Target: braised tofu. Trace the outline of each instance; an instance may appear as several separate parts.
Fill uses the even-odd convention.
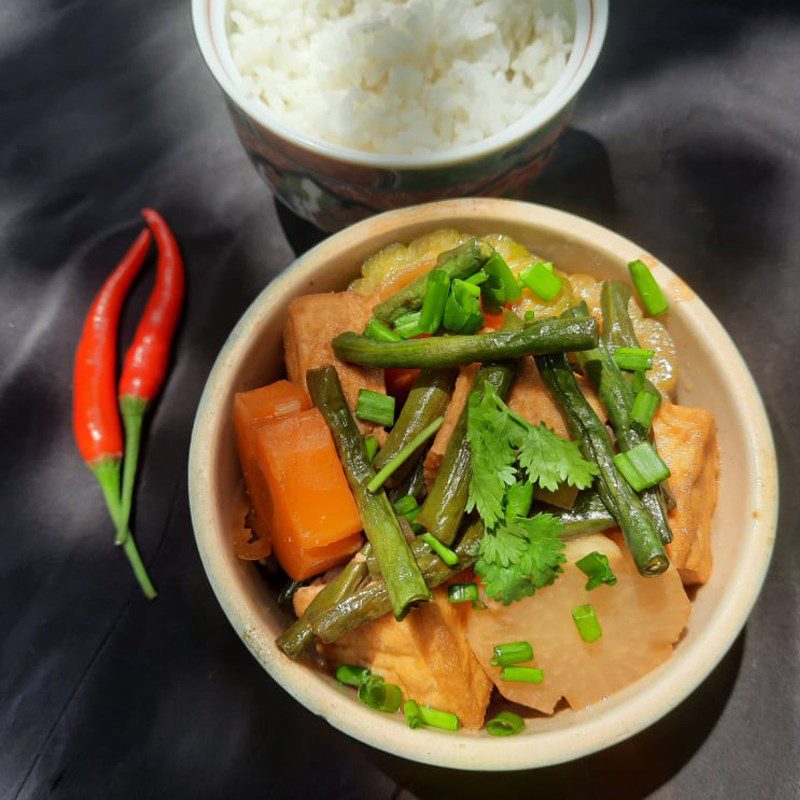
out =
[[[712,413],[706,409],[680,406],[665,402],[654,417],[653,428],[658,451],[671,470],[669,485],[677,504],[668,516],[674,539],[666,548],[670,560],[678,569],[684,584],[703,584],[709,579],[712,567],[711,524],[717,501],[719,460],[715,421]]]
[[[354,292],[343,292],[308,295],[297,298],[289,305],[289,318],[286,325],[284,339],[286,368],[290,380],[306,388],[306,371],[331,364],[336,368],[346,400],[354,412],[357,404],[359,389],[363,388],[382,393],[386,390],[382,370],[365,368],[340,361],[334,354],[331,342],[337,335],[346,331],[361,332],[371,317],[372,311],[372,300]],[[383,428],[369,424],[360,423],[363,432],[383,433]]]
[[[465,604],[452,604],[447,600],[447,588],[441,587],[433,591],[434,602],[422,605],[398,623],[390,614],[360,626],[333,643],[318,645],[321,655],[334,667],[343,664],[356,664],[368,667],[402,689],[404,697],[456,714],[465,728],[477,729],[482,726],[492,687],[491,682],[478,663],[466,640],[465,625],[469,610]]]
[[[568,428],[563,414],[539,376],[533,358],[527,357],[523,359],[522,371],[513,384],[507,403],[512,410],[533,424],[544,423],[559,435],[569,439]],[[443,423],[426,457],[424,464],[426,482],[431,485],[439,469],[451,435],[460,414],[466,404],[478,366],[471,365],[462,368],[457,379],[454,392]],[[586,382],[578,379],[582,390],[588,401],[602,420],[606,420],[605,411],[594,391]]]

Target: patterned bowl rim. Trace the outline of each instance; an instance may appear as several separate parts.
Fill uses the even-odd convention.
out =
[[[240,89],[239,74],[228,45],[226,11],[229,0],[192,0],[192,19],[196,39],[203,58],[216,81],[230,100],[247,115],[276,134],[302,148],[328,158],[357,165],[389,169],[426,169],[443,167],[485,157],[513,146],[536,132],[567,109],[589,76],[599,56],[606,34],[608,18],[608,0],[574,0],[576,27],[574,45],[565,70],[550,92],[526,114],[506,129],[476,143],[448,148],[431,154],[410,155],[369,153],[336,145],[307,134],[283,121],[263,102],[246,96]]]
[[[223,511],[217,472],[234,457],[222,444],[230,436],[230,408],[238,372],[245,358],[252,358],[251,343],[294,297],[308,292],[316,276],[344,254],[409,236],[409,232],[446,226],[456,219],[499,230],[514,225],[531,225],[598,253],[598,257],[621,263],[641,257],[643,248],[602,226],[563,211],[524,202],[486,198],[463,198],[404,208],[372,217],[333,235],[294,261],[257,296],[226,340],[209,375],[196,415],[190,444],[188,484],[192,520],[197,546],[209,581],[233,628],[269,675],[302,705],[351,737],[392,754],[432,765],[470,770],[516,770],[549,766],[585,756],[616,744],[652,725],[689,696],[719,663],[741,631],[760,592],[774,548],[778,509],[777,461],[769,421],[755,382],[733,340],[705,303],[663,263],[655,263],[654,274],[663,286],[677,285],[685,290],[673,310],[687,325],[687,335],[707,357],[724,366],[720,388],[731,401],[731,418],[742,432],[743,459],[730,474],[722,474],[756,511],[743,517],[736,531],[725,531],[742,543],[725,583],[712,584],[718,599],[703,624],[702,636],[681,643],[669,660],[605,702],[577,712],[565,711],[548,719],[547,727],[512,739],[462,731],[457,737],[436,730],[410,730],[399,716],[378,714],[360,703],[331,677],[287,658],[275,646],[271,631],[276,611],[252,585],[260,576],[243,571],[228,544],[230,519]]]

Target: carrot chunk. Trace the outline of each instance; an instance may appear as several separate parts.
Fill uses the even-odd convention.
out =
[[[264,424],[256,434],[256,460],[263,479],[265,494],[262,499],[275,553],[284,570],[295,580],[303,580],[336,565],[357,549],[361,541],[362,522],[338,457],[331,434],[320,412],[313,408]]]

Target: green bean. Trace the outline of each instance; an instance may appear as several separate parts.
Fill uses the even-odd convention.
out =
[[[322,588],[309,605],[303,615],[298,619],[283,633],[276,640],[276,644],[289,658],[294,658],[301,654],[314,639],[313,627],[311,621],[316,615],[340,602],[345,598],[354,593],[358,586],[367,575],[367,567],[364,561],[352,561],[344,567],[340,574]]]
[[[626,452],[648,439],[631,423],[630,412],[634,398],[634,392],[614,360],[606,342],[601,339],[597,348],[573,354],[596,390],[607,412],[621,451]],[[639,494],[642,504],[650,516],[662,542],[666,544],[672,541],[672,534],[660,486],[652,486]],[[585,302],[566,311],[563,316],[571,318],[580,318],[588,316],[589,312]],[[615,317],[618,325],[625,325],[618,312]],[[627,317],[627,310],[623,315]]]
[[[603,502],[619,524],[638,571],[645,576],[653,576],[664,572],[669,564],[657,531],[649,515],[636,494],[614,465],[612,445],[606,428],[586,400],[579,387],[565,354],[538,356],[536,362],[540,375],[555,399],[564,410],[573,438],[579,441],[585,456],[600,468],[596,484]]]
[[[401,484],[389,492],[389,499],[393,504],[403,497],[409,495],[414,497],[418,503],[423,500],[427,492],[424,473],[424,463],[421,458],[417,463],[412,472],[403,480]]]
[[[385,581],[381,579],[371,583],[315,616],[313,624],[314,633],[327,643],[334,641],[363,623],[379,618],[391,610],[392,606]],[[478,556],[478,547],[484,531],[482,522],[476,520],[467,527],[455,549],[460,561],[457,566],[450,568],[425,545],[424,551],[419,553],[419,564],[426,582],[430,588],[434,588],[474,563]]]
[[[493,250],[490,246],[473,238],[454,249],[438,254],[436,268],[445,271],[451,280],[457,278],[464,279],[478,272]],[[375,317],[385,322],[393,323],[404,314],[416,311],[421,308],[427,286],[428,274],[426,273],[401,290],[375,306],[373,313]]]
[[[617,521],[610,514],[598,492],[593,489],[588,489],[579,493],[572,508],[568,510],[542,504],[538,510],[552,514],[562,523],[563,529],[560,535],[564,537],[571,537],[581,534],[603,531],[615,526]]]
[[[416,436],[437,418],[444,414],[450,402],[457,373],[456,369],[422,371],[411,390],[394,425],[383,446],[374,459],[373,465],[378,472],[407,445]],[[396,487],[413,469],[423,448],[419,448],[415,455],[406,461],[387,479],[386,484],[389,488]]]
[[[436,536],[445,546],[452,543],[460,526],[466,509],[471,473],[471,459],[469,443],[466,436],[468,407],[467,401],[451,434],[438,474],[427,498],[415,520]],[[470,394],[480,391],[484,384],[490,383],[502,399],[506,399],[517,372],[517,363],[513,361],[485,365],[477,372]]]
[[[338,376],[334,367],[328,366],[308,371],[306,380],[313,403],[322,413],[331,431],[344,470],[359,509],[365,533],[373,548],[386,581],[395,617],[401,619],[409,607],[417,602],[430,600],[431,595],[415,562],[391,504],[383,489],[373,494],[365,488],[375,473],[364,452],[363,441],[351,412],[344,398]]]
[[[464,365],[479,361],[483,362],[505,360],[532,354],[539,355],[589,349],[598,345],[598,327],[594,318],[576,320],[548,318],[533,322],[519,331],[497,331],[489,333],[470,335],[439,336],[423,339],[410,339],[399,342],[384,342],[351,332],[342,333],[332,341],[335,354],[342,360],[372,367],[436,368]]]

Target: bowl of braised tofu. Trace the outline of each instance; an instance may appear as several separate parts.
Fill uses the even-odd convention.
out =
[[[677,275],[641,247],[592,222],[542,206],[496,199],[461,199],[396,210],[356,224],[311,249],[264,289],[237,324],[216,360],[199,405],[191,444],[189,482],[193,526],[207,576],[234,629],[269,675],[306,707],[349,735],[393,754],[436,765],[473,770],[513,770],[561,763],[618,743],[658,720],[696,689],[733,644],[758,596],[773,549],[778,505],[775,455],[767,417],[750,373],[732,341],[706,305]]]

